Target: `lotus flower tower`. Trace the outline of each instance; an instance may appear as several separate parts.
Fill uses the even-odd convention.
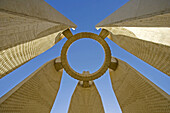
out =
[[[76,28],[77,26],[72,22],[45,2],[44,0],[0,0],[0,77],[1,79],[11,72],[47,50],[64,38],[68,39],[67,40],[62,48],[60,56],[46,63],[0,98],[0,113],[49,113],[51,110],[58,92],[63,72],[64,69],[68,75],[79,81],[71,98],[68,113],[105,113],[101,97],[93,80],[100,78],[108,69],[113,90],[116,96],[121,109],[123,113],[170,113],[170,96],[164,91],[127,63],[111,55],[111,51],[110,48],[105,40],[107,37],[119,46],[140,59],[169,76],[170,76],[170,0],[131,0],[95,26],[102,29],[99,35],[89,32],[83,32],[73,35],[69,28]],[[93,73],[86,71],[79,73],[72,69],[68,62],[67,55],[68,49],[72,44],[73,42],[83,38],[89,38],[95,40],[103,47],[105,55],[104,63],[99,70]]]

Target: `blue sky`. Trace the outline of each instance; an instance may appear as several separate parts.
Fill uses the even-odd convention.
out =
[[[92,32],[98,34],[101,32],[95,29],[95,25],[101,21],[112,13],[128,1],[129,0],[69,0],[44,0],[57,10],[72,21],[79,27],[74,31],[72,30],[73,34],[81,32]],[[89,39],[82,39],[73,43],[73,45],[69,48],[68,55],[69,64],[73,67],[72,68],[81,73],[83,70],[93,72],[100,68],[104,60],[104,52],[102,48],[96,41]],[[59,56],[63,45],[67,39],[65,38],[58,43],[53,47],[44,53],[40,55],[11,73],[5,77],[0,80],[0,96],[4,95],[7,92],[24,79],[46,62],[54,58]],[[170,82],[170,78],[166,75],[145,63],[139,59],[125,51],[107,38],[104,40],[106,40],[109,45],[111,49],[112,55],[127,62],[128,63],[166,92],[170,95],[170,87],[168,87]],[[72,78],[65,72],[64,72],[62,77],[61,86],[59,91],[54,105],[52,109],[51,113],[67,113],[71,96],[78,81]],[[121,111],[118,104],[114,93],[111,86],[111,83],[108,70],[104,75],[95,81],[97,87],[102,98],[103,103],[104,107],[106,113],[121,113]]]

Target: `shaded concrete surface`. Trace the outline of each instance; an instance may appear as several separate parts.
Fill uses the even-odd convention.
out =
[[[113,13],[95,26],[98,27],[108,27],[112,26],[116,27],[120,26],[127,27],[164,27],[169,27],[170,25],[170,1],[168,0],[131,0],[128,2]]]
[[[22,65],[50,48],[56,43],[61,40],[62,37],[60,36],[62,31],[68,28],[75,27],[77,26],[74,24],[69,20],[49,5],[44,1],[42,0],[0,0],[0,55],[0,78],[1,78],[9,73],[18,67]]]
[[[76,87],[74,92],[72,96],[69,108],[68,113],[104,113],[104,110],[100,95],[99,94],[97,89],[93,81],[92,84],[90,87],[86,87],[86,88],[82,86],[80,82],[79,82]]]
[[[57,71],[56,72],[55,63],[55,59],[54,59],[41,66],[40,68],[30,75],[24,80],[11,90],[2,97],[0,99],[0,113],[44,113],[48,113],[50,112],[52,107],[58,91],[60,86],[61,77],[62,77],[63,70]]]
[[[116,70],[114,71],[110,69],[109,71],[112,85],[114,91],[120,106],[123,113],[169,113],[170,111],[170,95],[169,95],[161,89],[154,84],[141,74],[138,72],[136,70],[126,63],[118,59],[118,64],[119,64]]]

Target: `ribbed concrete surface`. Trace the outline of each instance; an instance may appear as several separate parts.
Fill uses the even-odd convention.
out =
[[[29,18],[35,18],[39,20],[47,21],[52,23],[56,23],[64,25],[75,28],[76,26],[76,25],[63,15],[54,8],[47,3],[43,0],[11,0],[0,0],[0,9],[2,12],[6,12],[10,13],[15,14]],[[57,5],[59,5],[58,3]]]
[[[60,32],[70,27],[76,27],[76,25],[74,24],[60,13],[53,8],[44,1],[42,0],[24,0],[26,1],[18,0],[0,0],[0,54],[0,78],[1,78],[20,66],[47,50],[60,40]]]
[[[18,67],[50,48],[55,44],[55,39],[59,32],[54,33],[50,35],[46,35],[48,34],[52,31],[50,28],[54,29],[54,27],[57,32],[61,29],[59,26],[58,31],[56,28],[57,25],[48,22],[38,21],[32,19],[28,19],[26,18],[13,15],[4,13],[0,13],[0,23],[2,23],[0,26],[0,65],[1,63],[0,70],[0,78],[1,78]]]
[[[158,87],[155,85],[141,74],[138,72],[136,70],[126,63],[120,60],[118,60],[118,64],[119,64],[116,70],[117,71],[109,70],[109,71],[113,89],[115,93],[123,113],[169,113],[170,111],[170,96]]]
[[[69,108],[68,113],[104,113],[104,110],[100,95],[99,94],[97,89],[94,83],[93,82],[92,86],[85,88],[80,85],[80,83],[78,83],[72,96]]]
[[[163,72],[169,76],[170,76],[170,43],[168,39],[169,30],[167,30],[167,33],[163,34],[163,32],[156,32],[151,31],[149,30],[146,32],[141,32],[142,35],[142,33],[146,34],[144,35],[147,39],[141,37],[137,37],[136,34],[129,30],[121,27],[105,27],[105,29],[109,30],[111,34],[108,37],[114,42],[121,47],[134,55],[152,66]],[[162,39],[161,38],[166,40],[164,42],[158,41]],[[155,35],[155,39],[152,35],[154,35],[155,32],[156,37]],[[163,37],[164,34],[167,38]],[[146,41],[148,40],[154,40],[152,41]],[[156,30],[159,31],[159,30],[160,29]],[[148,31],[148,35],[147,33]],[[149,33],[150,31],[151,33]],[[137,35],[139,35],[138,33]],[[155,43],[156,42],[158,43]]]
[[[63,71],[56,71],[54,64],[54,60],[51,60],[38,69],[37,71],[32,74],[6,94],[0,99],[0,113],[48,113],[50,112],[52,107],[58,91],[60,86],[60,83]]]
[[[170,1],[168,0],[129,0],[126,4],[122,6],[117,10],[96,25],[96,27],[130,27],[170,27]]]

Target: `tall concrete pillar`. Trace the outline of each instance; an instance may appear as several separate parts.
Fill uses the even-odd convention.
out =
[[[15,87],[2,97],[0,99],[0,113],[44,113],[48,113],[50,112],[52,107],[58,91],[60,86],[61,77],[62,77],[63,70],[62,70],[56,67],[60,67],[59,64],[55,63],[55,59],[48,62],[42,66],[40,68],[30,75],[24,80]]]
[[[145,77],[129,65],[126,63],[118,59],[118,65],[116,70],[115,71],[111,69],[109,70],[112,86],[118,101],[120,106],[123,113],[169,113],[170,111],[170,95],[169,95],[150,81]]]
[[[163,72],[169,76],[170,76],[170,22],[170,4],[169,0],[131,0],[128,2],[102,21],[95,26],[97,27],[105,29],[110,30],[110,34],[109,38],[121,47],[139,58],[154,67]]]
[[[104,110],[101,98],[95,85],[94,82],[90,81],[88,84],[90,85],[88,87],[84,87],[83,84],[84,84],[83,81],[79,81],[79,83],[78,83],[72,96],[69,108],[68,113],[104,113]]]
[[[69,28],[74,28],[77,26],[74,24],[69,20],[49,5],[43,0],[0,0],[0,78],[1,78],[9,73],[18,67],[22,65],[50,48],[56,43],[62,39],[61,32],[66,29]]]
[[[96,27],[170,27],[170,4],[169,0],[129,0],[126,4],[122,6],[117,10],[96,25]]]
[[[110,35],[107,37],[124,49],[152,66],[170,76],[170,34],[170,28],[166,28],[162,29],[158,28],[132,28],[112,27],[108,27],[104,29],[108,29],[106,30],[110,31]]]

